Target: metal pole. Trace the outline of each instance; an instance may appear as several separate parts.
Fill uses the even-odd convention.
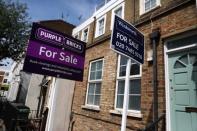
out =
[[[128,105],[128,101],[129,87],[129,81],[130,83],[129,79],[131,66],[131,60],[129,57],[127,61],[126,74],[125,84],[124,99],[123,107],[122,118],[121,131],[126,131],[126,125],[127,115]]]

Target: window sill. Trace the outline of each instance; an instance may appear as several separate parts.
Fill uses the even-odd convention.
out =
[[[82,105],[81,108],[84,109],[92,110],[96,111],[100,111],[100,108],[95,106],[86,105]]]
[[[160,5],[158,5],[153,8],[147,11],[141,13],[140,16],[143,16],[155,10],[156,10],[162,6]]]
[[[105,32],[102,34],[101,34],[97,35],[99,34],[95,35],[95,38],[94,36],[95,39],[100,37],[104,35],[105,33]]]
[[[128,114],[127,116],[139,118],[142,118],[143,117],[141,113],[140,112],[136,112],[128,111],[127,115]],[[122,115],[122,111],[118,110],[110,110],[110,112],[111,114]]]

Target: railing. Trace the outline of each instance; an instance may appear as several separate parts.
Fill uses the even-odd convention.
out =
[[[164,114],[160,116],[157,121],[156,121],[152,123],[151,123],[143,129],[139,129],[138,131],[154,131],[155,128],[158,127],[160,121],[161,122],[162,120],[161,128],[160,126],[161,131],[165,131],[165,114]]]
[[[10,129],[7,131],[40,131],[41,127],[41,123],[42,119],[40,118],[35,118],[33,119],[26,119],[28,120],[22,119],[13,119],[12,122],[12,128],[8,128]]]
[[[0,131],[1,131],[1,127],[5,127],[7,128],[6,131],[39,131],[41,130],[42,118],[37,115],[37,110],[30,110],[30,111],[29,115],[26,118],[22,116],[19,116],[24,114],[18,114],[18,116],[12,116],[8,113],[6,108],[9,101],[7,101],[6,97],[2,96],[0,96],[0,122],[1,120]]]

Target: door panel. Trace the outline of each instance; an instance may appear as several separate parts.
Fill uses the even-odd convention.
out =
[[[174,131],[197,131],[197,112],[186,112],[186,107],[196,107],[197,109],[197,68],[196,64],[197,58],[197,50],[190,50],[192,51],[188,51],[169,55],[169,66],[169,79],[170,95],[171,125],[171,130]]]

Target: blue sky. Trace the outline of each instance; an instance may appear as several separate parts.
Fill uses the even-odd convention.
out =
[[[16,0],[14,1],[18,1],[21,3],[25,3],[27,4],[29,16],[31,17],[31,21],[52,20],[50,19],[61,19],[63,13],[64,19],[64,20],[72,24],[77,25],[78,25],[92,15],[95,9],[95,7],[97,4],[102,2],[104,0]],[[81,15],[81,20],[79,20],[79,18]]]

